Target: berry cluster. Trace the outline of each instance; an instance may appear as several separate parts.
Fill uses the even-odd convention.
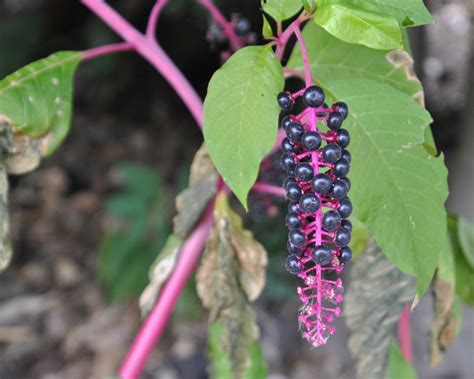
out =
[[[352,225],[348,218],[352,212],[352,204],[347,195],[352,184],[347,176],[350,167],[351,155],[346,149],[350,141],[349,132],[341,127],[348,114],[348,107],[344,102],[338,102],[329,107],[325,103],[325,96],[323,90],[316,86],[310,86],[295,93],[281,92],[276,99],[283,111],[288,113],[293,110],[296,100],[301,97],[305,108],[300,113],[285,115],[280,123],[287,136],[282,142],[282,153],[280,163],[287,176],[283,184],[289,204],[286,221],[289,231],[288,250],[290,254],[286,261],[287,270],[303,279],[305,286],[297,289],[302,305],[298,319],[302,330],[303,337],[316,347],[325,344],[330,335],[335,334],[335,328],[330,324],[342,313],[338,305],[343,299],[343,291],[342,280],[334,277],[333,273],[339,274],[343,270],[343,265],[351,259],[352,253],[348,245],[351,239]]]

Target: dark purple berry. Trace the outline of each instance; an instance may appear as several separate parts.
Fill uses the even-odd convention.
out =
[[[342,158],[346,159],[349,163],[351,163],[352,157],[351,153],[347,150],[343,149],[342,154]]]
[[[343,198],[345,199],[340,200],[338,209],[337,210],[340,215],[342,219],[348,218],[351,214],[353,209],[351,201],[347,198]]]
[[[351,232],[348,230],[344,228],[339,228],[336,233],[335,242],[338,247],[343,247],[348,245],[351,239]]]
[[[297,150],[296,146],[289,141],[288,138],[284,138],[282,141],[281,146],[282,151],[285,152],[294,152]]]
[[[299,122],[293,121],[292,121],[288,127],[288,132],[287,134],[290,141],[294,143],[299,143],[305,131],[304,127]]]
[[[329,210],[331,211],[326,212],[323,217],[322,224],[323,229],[329,232],[335,231],[340,225],[341,221],[341,219],[340,214],[333,210]]]
[[[301,222],[299,218],[298,213],[288,213],[288,214],[286,217],[286,226],[290,229],[296,229],[301,227]]]
[[[330,163],[334,163],[340,159],[342,155],[342,151],[341,147],[336,144],[327,144],[322,150],[322,156],[325,162]]]
[[[293,183],[297,183],[296,180],[297,179],[293,176],[288,176],[288,178],[287,176],[283,182],[282,186],[286,191],[288,184]]]
[[[351,221],[346,219],[343,219],[341,222],[341,227],[346,229],[352,232],[352,228],[353,228]]]
[[[302,270],[303,269],[303,265],[298,258],[294,255],[290,255],[287,259],[285,265],[286,268],[288,272],[295,275],[299,274]]]
[[[347,104],[343,102],[338,102],[333,105],[333,106],[336,111],[342,115],[343,119],[346,119],[348,115],[349,111]]]
[[[291,123],[293,121],[289,115],[285,115],[281,120],[280,124],[283,130],[287,133],[288,133],[288,128]]]
[[[340,260],[342,263],[346,263],[350,261],[352,258],[352,251],[350,247],[346,246],[340,249]]]
[[[318,197],[313,194],[303,194],[300,199],[299,202],[300,210],[305,213],[310,214],[310,213],[314,213],[318,210],[320,206],[320,202]]]
[[[304,245],[306,241],[306,236],[303,231],[302,231],[299,229],[293,229],[289,231],[289,241],[294,245],[298,247],[300,247]]]
[[[338,200],[342,199],[346,196],[348,192],[348,188],[346,183],[338,178],[333,184],[331,191],[331,197],[334,199]]]
[[[335,161],[334,167],[332,170],[333,174],[337,177],[341,178],[346,176],[348,174],[349,170],[349,164],[346,160],[341,158],[341,159],[336,162]]]
[[[292,172],[295,169],[296,165],[294,157],[289,153],[284,153],[281,155],[280,162],[282,169],[288,172]]]
[[[299,210],[299,208],[298,203],[289,203],[288,206],[288,212],[292,213],[300,211]]]
[[[306,182],[310,181],[313,177],[314,175],[314,171],[312,167],[309,163],[300,163],[295,167],[294,172],[295,177],[301,181],[302,182]]]
[[[243,17],[239,17],[235,25],[235,31],[237,35],[241,36],[245,36],[250,32],[251,26],[249,20]]]
[[[318,132],[313,131],[309,131],[305,133],[304,133],[301,139],[301,144],[303,148],[309,151],[315,151],[319,149],[321,145],[321,137]]]
[[[294,245],[289,241],[287,241],[287,249],[290,254],[297,255],[301,254],[302,251],[301,248]]]
[[[277,96],[277,100],[280,107],[284,112],[288,112],[292,110],[294,105],[294,101],[289,93],[285,92],[280,92]]]
[[[323,91],[320,87],[314,86],[310,86],[304,91],[303,96],[303,102],[308,106],[313,108],[317,108],[323,104],[325,100],[325,96]]]
[[[330,263],[331,261],[332,255],[331,250],[324,246],[317,246],[312,253],[312,258],[315,263],[319,265],[326,265]]]
[[[346,184],[348,191],[351,189],[351,182],[349,178],[348,177],[345,177],[338,179],[342,181]]]
[[[350,143],[350,136],[349,132],[345,129],[339,129],[337,132],[336,140],[337,144],[343,148],[347,147]]]
[[[317,194],[323,195],[327,194],[330,190],[332,186],[332,181],[329,175],[328,175],[324,173],[319,173],[312,179],[311,186],[314,192],[319,193]]]
[[[301,197],[302,191],[300,187],[297,183],[291,183],[287,185],[286,190],[286,197],[288,201],[295,203],[297,203]]]
[[[327,121],[327,125],[329,129],[334,130],[336,130],[340,128],[342,124],[343,120],[343,116],[338,112],[337,111],[329,114]]]

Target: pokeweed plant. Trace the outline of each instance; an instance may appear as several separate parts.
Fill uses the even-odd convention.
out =
[[[348,244],[352,234],[363,228],[362,236],[370,236],[370,249],[356,259],[383,252],[393,272],[416,278],[416,296],[413,307],[432,282],[447,285],[449,296],[434,292],[437,303],[432,333],[434,361],[448,344],[440,345],[438,337],[459,320],[456,296],[473,305],[472,275],[473,225],[451,216],[448,228],[444,204],[447,194],[446,168],[434,145],[429,126],[432,118],[424,108],[422,87],[414,72],[405,28],[433,22],[422,0],[262,0],[264,44],[248,46],[257,40],[247,19],[234,15],[228,20],[210,0],[195,1],[209,11],[211,22],[207,38],[214,47],[225,46],[221,54],[223,66],[212,75],[204,102],[156,41],[156,24],[167,0],[159,0],[153,5],[145,33],[140,32],[104,1],[85,0],[81,2],[125,41],[117,44],[101,46],[81,52],[59,52],[28,65],[0,81],[0,122],[2,135],[1,194],[5,206],[7,199],[6,173],[21,174],[36,168],[42,157],[54,152],[68,133],[72,109],[72,87],[75,70],[79,64],[112,53],[132,51],[142,56],[162,75],[181,98],[203,132],[204,144],[193,160],[188,188],[179,195],[173,229],[150,271],[150,281],[139,302],[147,316],[117,374],[124,379],[138,378],[204,248],[204,258],[196,276],[198,292],[210,314],[209,337],[210,374],[216,378],[265,378],[266,369],[258,343],[258,329],[250,303],[258,297],[265,283],[266,251],[242,225],[240,217],[231,207],[228,199],[233,193],[245,209],[250,191],[290,201],[286,223],[290,229],[286,267],[305,281],[297,293],[302,303],[298,318],[303,337],[315,346],[323,345],[335,330],[331,323],[341,313],[342,279],[334,277],[353,256]],[[400,314],[399,331],[400,354],[397,344],[386,338],[382,371],[389,376],[401,369],[414,375],[405,365],[412,360],[409,333],[409,311],[406,305],[402,313],[397,307],[391,311]],[[256,178],[282,145],[281,163],[288,176],[283,187]],[[7,216],[2,212],[1,268],[6,266],[10,257]],[[285,80],[293,77],[302,81],[301,87],[285,91]],[[364,291],[355,291],[346,313],[355,314],[350,304],[356,302]],[[406,298],[392,288],[400,304],[406,304]],[[370,307],[390,307],[381,301]],[[378,284],[373,291],[383,291],[383,284]],[[354,274],[353,283],[363,279]],[[282,117],[280,110],[293,113]],[[390,336],[393,331],[387,329],[383,335]],[[351,165],[351,181],[346,177]],[[345,197],[351,188],[351,200]]]

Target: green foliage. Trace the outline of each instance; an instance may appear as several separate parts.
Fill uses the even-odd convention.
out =
[[[395,17],[386,14],[376,13],[362,8],[348,1],[338,1],[334,0],[325,4],[318,9],[315,14],[314,21],[336,37],[346,42],[364,45],[376,49],[387,50],[402,47],[402,37],[399,25]]]
[[[474,306],[474,269],[470,264],[466,257],[473,255],[472,245],[461,244],[461,235],[464,240],[472,239],[474,235],[474,225],[460,217],[450,216],[448,220],[448,229],[451,243],[450,247],[454,255],[454,261],[456,284],[456,292],[462,299],[466,303],[471,306]]]
[[[44,152],[49,153],[55,150],[65,137],[68,132],[70,125],[73,81],[74,72],[83,55],[78,52],[58,52],[24,67],[0,81],[0,113],[9,118],[17,131],[35,138],[41,138],[44,142]]]
[[[435,158],[427,153],[423,147],[425,127],[432,121],[429,114],[407,95],[415,95],[421,91],[420,83],[411,73],[409,56],[399,53],[397,55],[345,44],[309,23],[304,32],[308,45],[313,77],[324,89],[329,98],[345,101],[349,104],[350,114],[345,127],[352,132],[353,140],[351,148],[353,159],[351,178],[354,184],[351,193],[356,217],[365,224],[391,262],[401,270],[418,278],[418,294],[423,293],[428,287],[438,262],[438,255],[445,243],[446,216],[444,202],[447,196],[446,170],[441,158]],[[299,69],[298,59],[302,54],[296,49],[288,64]]]
[[[263,22],[262,23],[262,36],[266,39],[271,39],[273,36],[273,31],[271,26],[266,16],[264,15],[262,15]]]
[[[458,229],[457,234],[460,246],[462,249],[465,259],[469,262],[470,266],[474,269],[474,225],[462,217],[458,217],[457,225]]]
[[[208,91],[204,105],[204,138],[215,167],[243,205],[247,208],[247,196],[250,189],[256,180],[261,160],[270,151],[276,140],[278,120],[280,111],[275,96],[283,89],[284,79],[280,63],[269,46],[250,46],[239,50],[214,74],[209,84]]]
[[[394,340],[391,345],[389,357],[389,361],[387,373],[385,379],[416,379],[417,377],[416,373],[412,366],[405,360],[400,351],[397,343]]]
[[[369,232],[366,226],[360,221],[352,216],[351,221],[353,225],[352,238],[349,246],[352,250],[353,256],[354,260],[366,247],[369,240],[370,236]]]
[[[262,0],[261,4],[264,11],[276,21],[283,21],[292,17],[302,8],[302,3],[298,0]]]
[[[115,224],[115,228],[107,233],[101,245],[99,253],[99,275],[106,286],[109,298],[114,301],[130,295],[139,294],[147,284],[147,272],[157,253],[164,244],[170,228],[163,210],[163,199],[161,195],[159,179],[154,171],[144,166],[137,164],[127,163],[119,166],[118,168],[123,178],[124,191],[111,197],[106,203],[106,211],[108,215]]]

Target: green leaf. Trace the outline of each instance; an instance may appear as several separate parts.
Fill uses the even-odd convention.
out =
[[[375,49],[386,50],[394,49],[402,46],[402,37],[399,25],[397,21],[393,16],[385,15],[368,11],[347,3],[337,3],[333,2],[319,8],[315,14],[314,21],[336,37],[346,42],[364,45]]]
[[[267,379],[267,366],[261,350],[259,345],[255,340],[250,346],[249,350],[250,364],[246,370],[243,375],[243,379]]]
[[[351,221],[353,225],[351,242],[349,246],[352,250],[352,256],[354,260],[366,247],[369,240],[370,236],[369,232],[366,226],[360,221],[352,216]]]
[[[458,224],[457,222],[458,230],[458,235],[459,243],[462,249],[464,256],[474,270],[474,224],[468,221],[462,217],[458,217]]]
[[[69,131],[71,115],[73,79],[76,68],[82,57],[82,53],[76,52],[58,52],[24,67],[0,81],[0,113],[8,117],[17,131],[22,134],[41,139],[45,142],[43,148],[45,153],[50,153],[55,150],[65,137]]]
[[[418,97],[423,90],[420,82],[414,73],[413,66],[413,60],[408,54],[401,50],[389,52],[371,49],[363,46],[346,43],[336,38],[319,26],[313,23],[308,23],[303,30],[303,35],[307,44],[312,75],[316,82],[328,83],[335,80],[371,79],[382,82],[413,97]],[[302,71],[303,67],[300,47],[296,45],[289,60],[288,66]]]
[[[283,21],[290,18],[296,14],[302,7],[301,0],[262,0],[262,9],[276,21]]]
[[[218,324],[213,324],[209,326],[208,335],[208,352],[210,364],[210,372],[212,378],[233,379],[231,363],[229,358],[225,350],[222,345],[221,340],[223,334],[225,329],[224,325]]]
[[[280,111],[275,96],[283,89],[284,83],[283,73],[280,63],[269,46],[250,46],[238,50],[213,76],[210,82],[204,105],[204,138],[212,160],[218,171],[243,205],[247,207],[247,196],[250,189],[256,180],[261,160],[272,148],[276,140],[278,120]]]
[[[301,2],[305,10],[308,14],[313,12],[315,7],[315,0],[301,0]]]
[[[271,39],[273,36],[273,31],[271,26],[265,15],[262,15],[263,20],[262,27],[262,36],[266,39]]]
[[[398,345],[396,341],[392,341],[389,357],[389,361],[387,373],[385,379],[417,379],[416,373],[412,366],[405,360],[400,351]]]

